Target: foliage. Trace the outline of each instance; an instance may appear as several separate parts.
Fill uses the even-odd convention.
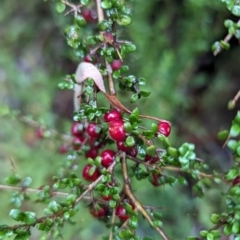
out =
[[[52,14],[57,19],[63,19],[63,13],[69,16],[68,20],[59,23],[60,30],[63,26],[67,44],[73,49],[67,51],[73,60],[81,63],[76,74],[70,73],[57,85],[62,89],[74,89],[75,106],[71,134],[62,134],[50,128],[52,120],[50,114],[45,116],[46,122],[38,123],[28,116],[18,112],[4,104],[1,105],[0,114],[4,121],[3,128],[9,126],[6,122],[11,121],[15,124],[22,122],[37,130],[37,137],[42,140],[41,157],[49,159],[46,167],[40,167],[36,164],[35,169],[46,172],[49,182],[43,185],[41,180],[37,180],[39,188],[31,188],[34,177],[31,169],[27,177],[22,177],[15,167],[15,161],[11,159],[13,171],[5,180],[7,185],[1,185],[2,189],[6,188],[14,191],[10,199],[13,206],[9,212],[12,222],[4,221],[0,226],[0,238],[11,237],[15,239],[30,239],[36,230],[44,232],[43,239],[63,237],[66,225],[79,225],[79,220],[87,207],[79,203],[86,203],[92,217],[102,221],[106,227],[102,232],[104,239],[160,239],[181,239],[182,233],[176,229],[168,218],[179,218],[181,222],[183,215],[165,213],[158,202],[151,203],[151,199],[142,197],[140,193],[135,193],[135,186],[142,192],[141,186],[148,181],[155,188],[145,192],[157,192],[159,188],[166,188],[161,192],[167,203],[172,192],[188,188],[195,196],[204,197],[209,189],[219,188],[223,193],[220,200],[226,204],[223,208],[216,208],[216,213],[211,213],[210,218],[213,225],[185,239],[219,239],[224,235],[233,235],[235,240],[240,238],[239,206],[240,182],[239,164],[240,154],[240,114],[238,110],[232,122],[230,129],[219,132],[218,136],[228,148],[234,163],[228,169],[221,172],[215,170],[210,173],[210,167],[202,156],[196,153],[196,147],[194,143],[187,142],[177,145],[179,141],[168,138],[173,125],[168,121],[158,117],[155,105],[151,104],[152,115],[145,115],[144,108],[139,104],[152,96],[146,86],[149,67],[144,68],[145,59],[156,59],[156,49],[145,48],[142,43],[150,44],[151,40],[139,42],[137,31],[148,28],[141,22],[142,14],[147,14],[149,10],[131,1],[127,2],[114,0],[94,1],[83,0],[74,2],[60,0],[49,3],[59,15]],[[186,98],[182,98],[180,93],[172,94],[176,82],[185,80],[178,74],[185,72],[184,77],[193,71],[192,59],[200,52],[208,49],[208,44],[200,39],[204,36],[212,41],[207,31],[194,36],[190,39],[194,44],[183,44],[189,31],[182,33],[178,43],[168,41],[172,36],[167,34],[161,39],[163,47],[169,45],[168,49],[164,51],[160,62],[153,67],[155,76],[162,75],[161,88],[163,111],[160,115],[173,119],[173,109],[177,109],[182,104],[187,104]],[[232,20],[227,20],[223,23],[228,29],[228,35],[221,41],[214,43],[213,49],[215,56],[223,49],[229,49],[229,41],[234,37],[238,38],[239,25]],[[219,3],[211,4],[205,1],[190,1],[185,9],[186,14],[192,9],[192,16],[199,16],[198,8],[205,7],[221,8]],[[170,25],[171,16],[166,14],[153,26],[154,32],[163,29],[163,25]],[[56,156],[51,154],[56,143],[61,143],[60,153],[67,154],[66,160],[62,155],[63,162],[55,163]],[[139,57],[138,53],[144,57],[141,72],[131,73],[131,67]],[[235,16],[239,16],[239,5],[237,1],[225,1],[227,7]],[[18,90],[23,101],[26,85],[21,84]],[[28,205],[32,193],[36,195],[32,210]],[[36,84],[41,84],[42,73],[39,68],[39,76],[35,74]],[[229,108],[234,108],[239,95],[229,102]],[[39,103],[44,98],[36,94],[35,104]],[[179,44],[177,54],[169,47]],[[46,86],[53,94],[53,87],[49,82]],[[143,34],[142,38],[155,37],[150,34]],[[136,11],[136,19],[132,18],[131,11]],[[33,138],[26,136],[29,146]],[[26,150],[21,158],[29,158]],[[152,2],[148,4],[149,9],[157,3]],[[191,26],[189,20],[181,23]],[[177,30],[177,26],[170,26],[169,29]],[[129,34],[136,44],[128,40]],[[34,115],[43,117],[42,111]],[[34,209],[37,202],[42,207]],[[168,7],[176,11],[174,4]],[[135,108],[127,103],[135,103]],[[121,101],[121,95],[127,96]],[[6,129],[4,138],[7,140]],[[183,62],[183,57],[189,59]],[[189,230],[183,233],[189,235]],[[176,206],[177,210],[183,206]],[[88,228],[87,224],[81,228]],[[35,158],[39,157],[38,151]],[[20,139],[16,139],[17,145]],[[33,161],[35,156],[31,155]],[[69,123],[66,128],[70,128]],[[176,200],[176,205],[180,203]]]

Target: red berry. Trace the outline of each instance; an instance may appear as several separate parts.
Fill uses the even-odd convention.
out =
[[[129,152],[129,156],[130,155],[134,157],[136,157],[138,152],[136,147],[132,147],[131,151]]]
[[[106,195],[101,195],[101,196],[105,201],[109,201],[113,198],[111,197],[113,196],[109,195],[104,196]]]
[[[168,137],[171,131],[171,124],[168,122],[160,122],[158,125],[158,131],[165,136]]]
[[[145,161],[151,164],[157,163],[156,162],[160,159],[157,157],[153,157],[149,155],[146,155],[145,157]]]
[[[112,121],[109,124],[109,133],[112,138],[116,141],[125,141],[126,137],[126,134],[124,128],[124,121],[120,119],[116,119]]]
[[[102,207],[95,209],[97,208],[92,207],[91,209],[90,207],[90,212],[94,217],[99,218],[100,218],[106,215],[107,211],[107,209],[103,207]]]
[[[94,58],[89,54],[87,55],[83,58],[84,63],[85,62],[89,62],[90,63],[94,62]]]
[[[102,166],[106,168],[108,167],[114,162],[116,153],[114,151],[110,150],[104,150],[101,154],[101,158],[102,158],[101,162]]]
[[[240,183],[240,176],[238,176],[233,180],[232,185],[234,186]]]
[[[92,181],[92,182],[96,180],[101,174],[99,170],[94,166],[89,164],[87,164],[84,168],[82,174],[83,178],[88,181]]]
[[[117,144],[118,151],[119,150],[123,151],[134,157],[137,155],[137,148],[135,147],[129,147],[124,145],[124,142],[119,142],[115,143]]]
[[[78,122],[74,122],[71,129],[71,132],[73,136],[82,136],[83,132],[83,124]]]
[[[97,138],[101,136],[100,132],[101,130],[101,129],[96,123],[92,122],[91,124],[90,122],[87,128],[87,132],[89,136],[93,138]]]
[[[118,110],[114,109],[109,111],[104,115],[104,121],[106,122],[110,122],[116,119],[122,119],[122,115],[121,114]]]
[[[98,149],[96,148],[92,148],[85,153],[86,158],[89,158],[87,157],[94,159],[98,156]]]
[[[113,70],[117,70],[121,67],[122,63],[123,62],[119,59],[120,60],[113,60],[111,64],[111,66]]]
[[[72,144],[73,149],[76,151],[80,149],[82,144],[84,140],[85,139],[81,136],[77,136],[79,137],[74,137]]]
[[[159,182],[159,178],[163,175],[156,173],[152,175],[150,181],[151,182],[153,186],[158,186],[162,183]]]
[[[124,207],[120,205],[118,206],[117,206],[116,210],[116,214],[119,218],[120,220],[124,221],[128,220],[130,216],[128,215]]]
[[[59,153],[62,154],[66,154],[68,151],[68,146],[63,144],[63,146],[62,144],[59,148]]]
[[[104,35],[106,42],[110,43],[111,45],[114,41],[114,37],[111,32],[106,32]]]
[[[82,12],[82,16],[86,21],[87,22],[92,22],[94,20],[92,12],[90,9],[86,9],[82,10],[81,14]]]
[[[39,138],[43,138],[44,136],[44,131],[42,127],[38,127],[36,131],[36,136]]]

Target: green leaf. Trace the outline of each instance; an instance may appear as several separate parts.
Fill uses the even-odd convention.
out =
[[[66,199],[68,203],[72,203],[71,204],[75,202],[76,198],[77,197],[73,194],[69,194]]]
[[[156,227],[162,227],[162,222],[159,220],[154,220],[153,222],[153,226]]]
[[[132,115],[136,116],[134,117],[138,119],[139,117],[139,109],[137,108],[135,108],[132,112],[131,116]]]
[[[110,208],[115,208],[117,204],[117,202],[113,200],[110,200],[109,203],[108,203]]]
[[[210,217],[211,222],[215,224],[216,224],[220,221],[221,217],[219,214],[217,214],[213,213]]]
[[[32,182],[32,178],[31,177],[27,177],[23,180],[22,185],[22,187],[29,187]]]
[[[29,240],[31,235],[30,232],[24,232],[24,235],[23,233],[19,234],[16,235],[14,239],[15,240]]]
[[[55,213],[59,211],[60,205],[55,201],[51,201],[48,205],[49,208],[52,212],[56,212]]]
[[[221,49],[221,46],[219,41],[216,41],[212,46],[212,50],[213,52],[218,50]]]
[[[90,4],[90,0],[81,0],[81,4],[85,6],[89,5]]]
[[[198,240],[199,238],[194,236],[190,236],[185,239],[187,240]]]
[[[132,20],[128,15],[122,15],[117,19],[117,23],[121,26],[126,26],[131,24]]]
[[[124,130],[128,133],[130,133],[132,131],[132,127],[131,123],[128,122],[124,122]]]
[[[82,181],[82,180],[78,178],[74,178],[73,180],[72,178],[72,182],[74,186],[78,186]]]
[[[225,175],[226,180],[232,180],[236,177],[238,176],[239,172],[240,171],[236,168],[233,168],[230,170],[229,171],[226,176]]]
[[[121,46],[124,48],[125,52],[132,52],[136,51],[136,46],[132,43],[126,43]]]
[[[134,237],[135,234],[133,233],[128,229],[124,229],[120,231],[119,230],[118,236],[119,234],[120,239],[125,239],[123,240],[129,239],[133,237]]]
[[[230,129],[230,136],[233,137],[237,137],[240,133],[240,126],[237,124],[233,124]]]
[[[130,217],[129,222],[129,226],[134,229],[136,229],[138,226],[138,217],[134,215]]]
[[[227,144],[227,145],[232,151],[236,151],[238,147],[238,142],[235,140],[229,140]]]
[[[135,140],[132,136],[128,136],[125,141],[125,142],[128,147],[133,147],[135,144]]]
[[[125,72],[129,71],[129,67],[126,65],[122,65],[119,70],[120,70],[121,73],[127,73]]]
[[[189,159],[185,157],[180,157],[178,158],[180,163],[182,164],[180,165],[184,165],[182,166],[189,164]]]
[[[21,180],[21,176],[17,173],[14,173],[14,174],[10,176],[5,179],[6,183],[13,185],[14,185],[18,184]]]
[[[227,130],[223,130],[219,132],[217,136],[219,140],[226,140],[229,134],[229,131]]]
[[[220,45],[223,49],[228,50],[230,49],[230,44],[227,42],[223,40],[221,40],[220,43]]]
[[[233,27],[234,26],[234,22],[232,20],[228,19],[224,21],[224,26],[227,28]]]
[[[206,237],[206,236],[208,232],[209,231],[203,230],[201,231],[200,232],[200,236],[202,237]]]
[[[149,91],[145,90],[141,90],[140,93],[142,97],[147,97],[152,93]]]
[[[214,240],[214,235],[212,233],[208,233],[206,237],[207,240]]]
[[[74,18],[74,22],[77,26],[82,27],[86,26],[86,21],[82,16],[78,15]]]
[[[240,6],[238,5],[234,5],[232,9],[231,10],[232,14],[236,16],[240,17]]]
[[[112,3],[110,1],[104,0],[105,1],[101,2],[101,7],[104,9],[108,9],[112,8]]]
[[[238,146],[237,151],[236,151],[238,156],[240,157],[240,146]]]
[[[22,221],[24,216],[23,212],[18,209],[12,209],[9,214],[11,218],[12,217],[14,220],[18,221]]]
[[[235,121],[240,124],[240,111],[238,111],[236,116],[234,120]]]
[[[213,234],[215,238],[217,238],[221,237],[221,232],[220,234],[219,230],[211,230],[210,232]]]
[[[147,154],[153,157],[156,155],[156,147],[154,145],[150,145],[152,146],[147,147],[146,152]]]
[[[108,27],[109,29],[111,25],[109,21],[105,20],[101,21],[98,25],[98,27],[100,31],[104,31],[108,29]]]
[[[131,97],[130,102],[132,103],[136,102],[139,98],[138,94],[136,93],[134,93]]]
[[[114,71],[113,72],[113,77],[114,79],[118,79],[120,76],[120,70],[116,70]]]
[[[153,133],[157,133],[158,131],[158,125],[156,123],[152,123],[151,126],[151,130]]]
[[[237,234],[239,231],[239,222],[238,221],[234,221],[232,228],[232,232],[235,234]]]
[[[25,212],[24,215],[25,215],[23,221],[25,223],[31,225],[35,223],[36,221],[36,214],[33,212]]]
[[[170,156],[174,157],[178,157],[179,156],[178,151],[177,149],[172,147],[168,147],[167,152]]]
[[[228,236],[232,234],[232,226],[230,224],[226,224],[228,225],[225,225],[224,230],[223,229],[224,234]]]
[[[59,2],[55,4],[57,5],[55,6],[56,10],[58,13],[62,13],[65,9],[66,7],[64,3]]]
[[[138,81],[139,85],[146,85],[146,79],[144,78],[139,78]]]
[[[159,212],[154,211],[153,213],[153,217],[158,220],[161,220],[163,216],[161,216],[163,215]]]

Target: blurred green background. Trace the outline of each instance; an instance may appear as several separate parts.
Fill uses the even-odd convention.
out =
[[[240,86],[239,81],[240,71],[238,59],[240,52],[237,40],[231,39],[231,49],[214,57],[211,51],[211,45],[225,36],[227,32],[223,25],[224,20],[228,18],[235,20],[220,1],[198,0],[157,0],[145,1],[131,1],[133,23],[127,28],[118,30],[118,38],[132,41],[137,47],[137,51],[129,56],[126,62],[130,67],[130,73],[147,79],[147,88],[152,92],[149,98],[140,100],[139,107],[142,113],[168,119],[172,122],[173,129],[170,139],[174,146],[179,146],[185,141],[195,143],[198,155],[203,159],[214,169],[223,172],[232,164],[231,156],[226,149],[222,150],[222,142],[217,142],[216,135],[218,131],[229,127],[237,110],[227,111],[227,103],[237,92]],[[64,17],[55,12],[55,2],[3,0],[0,5],[0,139],[0,183],[4,185],[4,178],[17,171],[23,178],[29,176],[33,179],[31,187],[36,188],[44,184],[50,184],[52,175],[58,175],[67,158],[57,152],[61,143],[59,139],[47,139],[41,140],[36,137],[36,128],[23,123],[19,118],[2,116],[8,106],[10,110],[20,111],[22,115],[28,116],[37,121],[40,125],[55,129],[61,133],[70,134],[72,118],[72,91],[58,89],[57,85],[68,74],[72,74],[81,60],[74,57],[74,52],[66,43],[63,32],[65,27],[73,20],[71,16]],[[154,188],[148,181],[133,182],[133,187],[143,204],[160,207],[164,217],[164,227],[171,238],[180,240],[189,235],[195,235],[199,230],[211,227],[208,214],[220,211],[224,205],[220,189],[206,190],[206,198],[200,199],[190,190],[193,183],[190,179],[185,187],[177,185]],[[87,203],[81,205],[79,213],[75,218],[78,222],[75,226],[66,225],[62,230],[63,239],[101,239],[108,231],[101,222],[93,219],[86,208]],[[13,205],[8,203],[12,193],[0,190],[0,224],[7,223],[15,224],[8,215]],[[30,201],[23,204],[22,210],[36,210],[40,218],[44,205]],[[139,233],[157,237],[146,222],[139,227]],[[87,26],[80,34],[85,37],[91,34],[92,26]],[[31,239],[41,239],[42,233],[34,230]],[[125,100],[124,103],[131,109],[135,107]],[[81,167],[74,171],[81,177]]]

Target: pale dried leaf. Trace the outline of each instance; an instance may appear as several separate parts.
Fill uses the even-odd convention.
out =
[[[79,64],[76,72],[76,80],[78,84],[75,84],[74,91],[74,103],[75,111],[78,111],[80,108],[81,100],[82,88],[82,84],[86,79],[91,78],[93,79],[96,85],[99,89],[101,92],[106,93],[106,92],[102,76],[100,72],[93,64],[85,62],[83,62]]]

